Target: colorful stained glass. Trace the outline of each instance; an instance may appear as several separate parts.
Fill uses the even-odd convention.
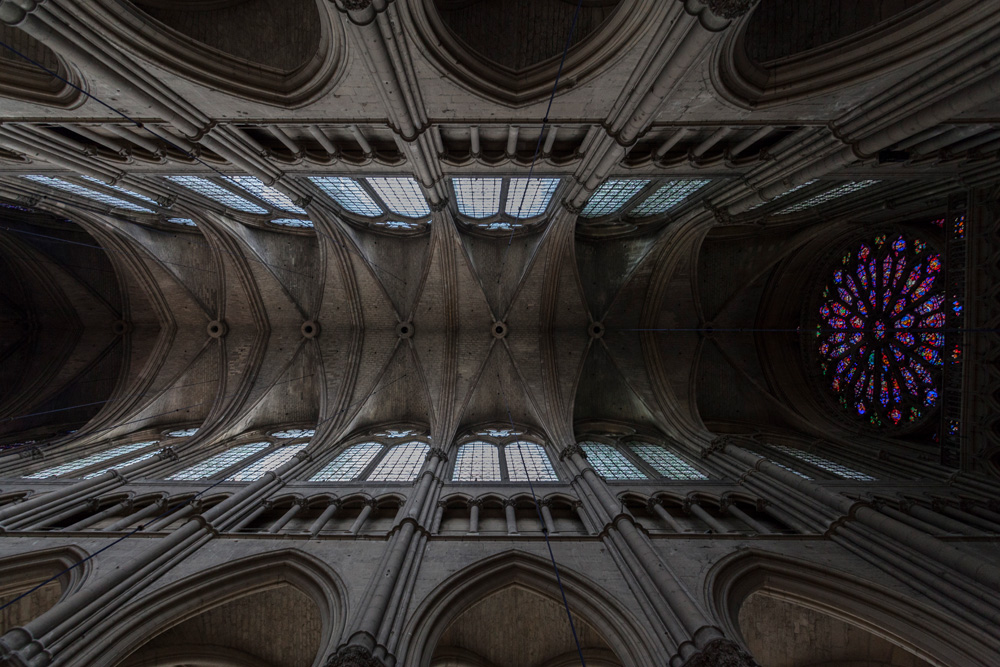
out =
[[[946,310],[961,313],[961,303],[945,301],[938,277],[942,269],[942,259],[924,241],[895,234],[876,236],[871,243],[861,244],[843,256],[844,267],[833,270],[833,281],[823,293],[823,300],[815,312],[819,315],[816,348],[823,373],[829,375],[830,389],[839,396],[841,405],[874,426],[897,425],[915,421],[938,402],[939,368],[950,354],[942,330],[946,322]]]

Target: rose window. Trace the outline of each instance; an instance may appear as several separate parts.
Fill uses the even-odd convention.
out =
[[[825,379],[843,407],[875,426],[904,424],[918,421],[938,403],[940,366],[943,362],[946,319],[941,257],[921,241],[896,234],[887,236],[883,234],[845,254],[824,291],[816,327],[820,365]]]

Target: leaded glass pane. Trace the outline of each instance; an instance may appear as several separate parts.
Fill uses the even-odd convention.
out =
[[[141,455],[137,457],[108,468],[85,475],[82,479],[90,479],[103,474],[111,470],[127,467],[140,462],[151,458],[159,452],[155,450]]]
[[[508,444],[505,449],[508,477],[510,481],[526,481],[530,478],[534,482],[558,481],[558,478],[543,447],[534,443],[519,441]]]
[[[410,221],[400,221],[388,220],[386,221],[381,221],[373,223],[376,226],[393,230],[414,230],[420,228],[422,224]]]
[[[155,440],[123,445],[90,455],[78,460],[67,462],[24,477],[28,479],[41,479],[59,476],[135,452],[146,447],[157,444]]]
[[[705,480],[706,476],[675,454],[660,446],[641,443],[633,443],[629,446],[634,452],[660,474],[669,479],[682,480]]]
[[[185,469],[167,478],[167,480],[195,480],[208,478],[242,461],[248,457],[261,452],[270,446],[270,442],[256,442],[239,445]]]
[[[176,430],[166,433],[167,437],[175,438],[184,437],[189,437],[194,435],[198,432],[199,428],[188,428],[190,429]]]
[[[416,477],[429,449],[427,444],[416,442],[412,442],[403,445],[399,445],[391,448],[369,477],[369,481],[382,481],[405,482],[411,481]]]
[[[399,215],[410,217],[420,217],[430,214],[430,208],[416,181],[408,177],[370,177],[366,179],[369,184],[392,211]]]
[[[197,225],[193,219],[185,218],[168,218],[167,222],[174,224],[185,226],[197,227]]]
[[[267,472],[278,468],[291,460],[294,455],[302,450],[306,447],[305,443],[284,447],[268,454],[228,478],[227,481],[254,481],[258,479]]]
[[[751,207],[747,210],[753,210],[766,204],[771,203],[809,186],[817,182],[818,179],[812,179],[777,195],[768,201],[759,203]]]
[[[146,213],[153,213],[153,211],[134,203],[57,178],[39,175],[22,175],[21,177],[47,186],[67,191],[73,194],[99,202],[115,208]]]
[[[588,461],[593,469],[604,478],[610,480],[623,480],[644,479],[648,478],[642,472],[617,449],[606,444],[594,442],[583,442],[579,443],[587,456]]]
[[[283,226],[297,228],[313,228],[314,224],[311,220],[297,219],[279,218],[281,219],[271,219],[269,223]]]
[[[875,481],[876,478],[852,469],[833,461],[816,455],[812,453],[783,445],[770,445],[777,450],[831,473],[844,478],[860,481]]]
[[[668,182],[664,184],[632,210],[631,214],[635,216],[646,216],[665,213],[681,203],[692,194],[710,182],[709,180],[679,180]]]
[[[502,178],[453,178],[452,182],[459,212],[473,218],[485,218],[495,215],[499,212]]]
[[[790,206],[779,212],[784,213],[790,213],[799,211],[814,207],[844,196],[851,194],[881,182],[878,180],[864,180],[847,183]]]
[[[227,178],[232,182],[238,186],[246,190],[258,198],[278,208],[292,213],[301,214],[307,214],[305,210],[295,204],[290,197],[275,188],[266,185],[261,181],[255,177],[249,176],[233,176]]]
[[[235,210],[257,214],[267,214],[267,210],[237,195],[225,188],[203,177],[178,175],[174,176],[167,176],[166,178],[182,186],[225,205]]]
[[[504,211],[509,215],[518,218],[529,218],[544,214],[559,183],[559,178],[534,178],[530,179],[522,178],[513,178],[510,182]]]
[[[651,181],[647,179],[613,179],[604,182],[590,198],[580,214],[585,217],[598,217],[613,213],[619,210],[636,194]]]
[[[384,446],[379,443],[369,442],[352,446],[340,453],[320,471],[311,477],[309,481],[349,481],[355,479],[374,459]]]
[[[384,213],[382,209],[360,185],[354,179],[343,177],[308,177],[315,184],[347,211],[360,215],[373,217],[382,215]]]
[[[501,474],[499,460],[499,451],[497,447],[488,443],[477,441],[464,444],[458,449],[455,466],[453,472],[452,481],[501,481]]]
[[[288,429],[272,433],[272,437],[283,439],[298,438],[310,438],[315,436],[315,429]]]
[[[511,428],[487,428],[477,432],[476,435],[493,437],[498,438],[502,438],[519,435],[523,435],[523,431],[516,430]]]
[[[82,175],[81,178],[88,181],[99,184],[105,187],[128,195],[132,197],[148,203],[154,206],[159,206],[159,203],[155,200],[147,196],[140,194],[121,186],[108,184],[92,176]]]

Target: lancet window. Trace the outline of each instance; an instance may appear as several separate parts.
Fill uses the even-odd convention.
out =
[[[312,482],[348,482],[353,481],[410,482],[415,479],[425,460],[430,448],[426,442],[416,438],[420,437],[416,430],[408,428],[387,428],[368,434],[367,438],[349,445],[308,479]]]
[[[529,225],[541,218],[548,210],[554,194],[560,182],[558,178],[457,177],[451,180],[459,217],[465,224],[486,231],[508,231]]]
[[[409,177],[376,177],[356,178],[325,176],[314,176],[308,178],[324,196],[338,205],[345,219],[356,224],[392,231],[420,231],[430,223],[430,207],[417,182]]]
[[[682,480],[707,480],[707,476],[682,457],[663,445],[639,440],[615,441],[609,438],[605,441],[586,440],[579,443],[587,456],[588,462],[597,473],[609,481],[653,479]]]
[[[610,179],[602,183],[586,203],[581,213],[581,222],[590,225],[590,221],[616,215],[637,221],[642,219],[667,213],[683,204],[695,193],[710,183],[708,179]]]
[[[83,458],[68,462],[25,476],[28,479],[42,479],[63,476],[68,476],[73,473],[132,454],[145,448],[159,444],[157,440],[139,442],[122,445],[103,451],[94,453]],[[150,456],[156,453],[151,451]]]
[[[876,481],[875,477],[837,462],[808,451],[780,444],[769,444],[768,447],[814,467],[838,477],[858,481]],[[804,473],[797,470],[791,470],[808,479],[813,479]],[[779,463],[782,467],[790,468]]]
[[[526,439],[524,431],[510,427],[483,428],[471,435],[472,440],[462,443],[458,448],[451,478],[454,482],[521,482],[530,480],[534,482],[555,482],[559,479],[543,446]]]

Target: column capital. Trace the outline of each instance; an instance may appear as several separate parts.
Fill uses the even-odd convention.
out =
[[[574,455],[579,455],[586,460],[587,454],[579,443],[575,443],[564,448],[559,454],[560,460],[563,460]]]
[[[760,667],[758,663],[745,651],[734,642],[727,639],[717,639],[709,642],[706,646],[683,663],[683,667]]]
[[[428,460],[432,458],[438,458],[444,460],[446,460],[448,456],[447,451],[442,448],[435,447],[430,449],[425,456],[425,460]]]
[[[329,657],[323,667],[385,667],[384,663],[373,656],[369,650],[363,647],[354,645],[342,647],[334,654]]]

